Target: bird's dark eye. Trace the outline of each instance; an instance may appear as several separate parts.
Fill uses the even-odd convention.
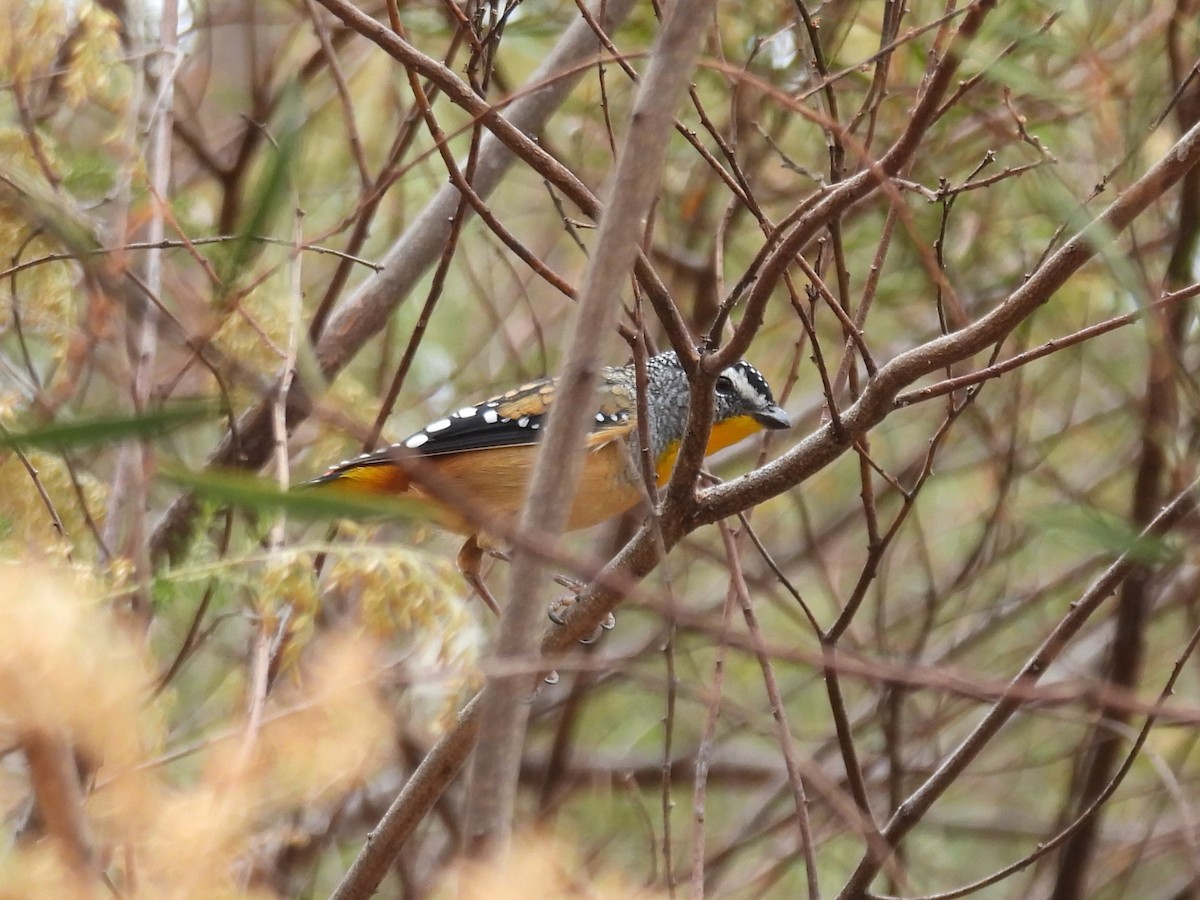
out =
[[[732,380],[728,376],[722,375],[718,377],[715,383],[716,390],[721,393],[733,393],[734,387]]]

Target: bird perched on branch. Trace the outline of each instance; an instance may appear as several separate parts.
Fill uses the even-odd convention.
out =
[[[461,573],[494,612],[499,607],[479,575],[484,552],[499,549],[496,541],[460,513],[429,496],[403,458],[413,456],[429,473],[501,521],[514,519],[521,510],[537,452],[537,443],[555,397],[557,378],[545,377],[479,403],[465,406],[431,423],[397,444],[338,463],[309,485],[334,485],[378,495],[407,495],[431,500],[436,520],[445,528],[468,536],[456,559]],[[604,367],[599,382],[592,428],[586,440],[586,457],[566,528],[571,531],[597,524],[635,506],[646,495],[637,461],[638,440],[635,366]],[[786,412],[776,404],[769,386],[758,370],[743,359],[723,371],[715,382],[713,425],[705,452],[709,455],[763,429],[784,429],[792,425]],[[647,359],[648,435],[658,486],[665,484],[671,473],[686,424],[690,384],[675,352],[669,351]]]

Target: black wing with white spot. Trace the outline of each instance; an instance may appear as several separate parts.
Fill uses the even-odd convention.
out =
[[[546,378],[528,384],[502,395],[472,406],[466,406],[430,424],[401,442],[400,446],[428,457],[481,449],[532,444],[537,441],[549,410],[553,392],[553,380]]]
[[[548,412],[553,392],[553,378],[543,378],[473,406],[465,406],[431,423],[402,441],[390,446],[338,463],[318,479],[318,483],[335,479],[347,469],[392,464],[395,450],[407,450],[426,457],[431,457],[482,449],[536,444]]]
[[[431,423],[397,444],[341,462],[317,479],[317,483],[335,480],[348,469],[384,465],[394,462],[394,451],[402,449],[428,457],[495,448],[531,445],[537,442],[544,427],[554,395],[555,379],[547,377],[537,380],[473,406],[465,406]],[[602,385],[601,392],[604,397],[594,418],[591,445],[594,449],[633,430],[633,416],[619,397]]]

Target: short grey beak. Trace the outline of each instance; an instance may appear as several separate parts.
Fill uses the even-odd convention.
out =
[[[764,409],[751,414],[756,421],[765,428],[775,430],[791,428],[792,422],[787,412],[777,405],[772,405]]]

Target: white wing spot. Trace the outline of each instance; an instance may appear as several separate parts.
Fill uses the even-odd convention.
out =
[[[494,409],[490,408],[483,413],[482,417],[485,423],[490,424],[496,424],[499,420],[499,415]]]
[[[424,430],[425,432],[434,433],[442,431],[450,427],[452,423],[449,418],[443,418],[426,426]]]
[[[523,428],[529,425],[530,420],[528,416],[522,416],[517,422],[518,426]]]
[[[596,422],[602,424],[606,421],[606,416],[602,413],[596,413],[595,418]]]
[[[476,407],[464,407],[453,414],[454,417],[463,418],[470,418],[476,414]]]
[[[536,422],[535,422],[530,426],[532,430],[538,430],[540,427],[540,423]]]
[[[404,446],[410,449],[416,449],[427,443],[430,439],[429,435],[423,432],[416,433],[404,442]]]

